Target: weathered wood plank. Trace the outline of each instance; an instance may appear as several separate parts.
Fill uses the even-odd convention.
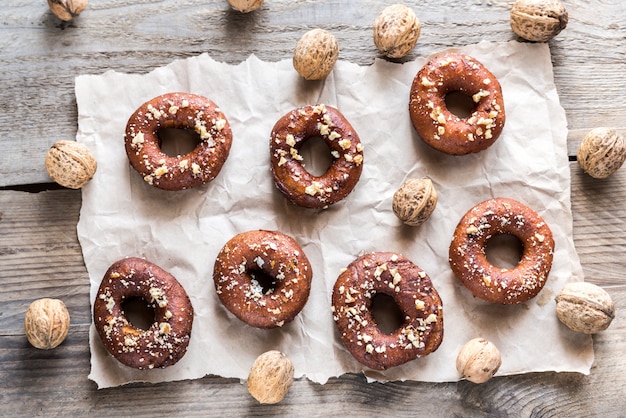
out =
[[[268,2],[256,13],[244,15],[230,10],[226,2],[197,0],[146,2],[91,0],[88,9],[72,24],[62,24],[49,12],[45,3],[25,0],[13,0],[1,9],[0,66],[0,137],[0,186],[38,183],[49,181],[42,163],[48,147],[57,139],[74,139],[77,127],[74,79],[79,74],[98,74],[111,69],[124,72],[143,73],[178,59],[208,52],[214,59],[235,64],[243,61],[252,53],[267,61],[290,59],[298,37],[308,29],[319,26],[333,31],[341,45],[340,59],[368,66],[380,55],[372,44],[371,27],[377,14],[387,3],[381,0],[350,2],[328,0],[315,2],[278,0]],[[570,23],[567,29],[551,42],[557,87],[572,130],[586,130],[602,124],[625,128],[626,99],[619,88],[626,68],[624,34],[626,23],[626,7],[623,2],[611,1],[591,5],[582,0],[570,0],[567,5],[570,12]],[[414,7],[423,24],[421,37],[417,47],[407,59],[430,54],[445,48],[485,41],[505,41],[516,39],[508,24],[509,2],[465,2],[425,0],[405,2]]]
[[[118,415],[131,413],[228,416],[261,415],[308,416],[320,414],[319,403],[324,402],[323,415],[356,414],[402,414],[408,411],[431,416],[566,416],[597,415],[616,416],[623,412],[619,400],[625,386],[626,361],[621,354],[626,348],[626,310],[626,286],[623,281],[626,261],[622,256],[626,241],[624,184],[626,171],[619,172],[599,187],[596,181],[580,173],[576,163],[572,162],[573,181],[574,237],[588,280],[605,286],[618,306],[618,315],[609,329],[595,337],[596,360],[590,376],[567,373],[539,373],[497,378],[481,386],[465,382],[439,384],[396,382],[385,384],[368,384],[361,375],[347,375],[320,386],[304,379],[296,381],[288,396],[281,404],[273,406],[257,405],[238,381],[213,377],[197,380],[154,385],[137,384],[98,391],[87,378],[89,371],[88,327],[90,323],[89,284],[75,230],[80,206],[80,191],[54,190],[36,194],[0,190],[0,304],[0,395],[0,415]],[[29,346],[23,334],[23,314],[31,300],[45,296],[61,297],[67,304],[72,318],[71,334],[63,345],[52,351],[40,351]]]

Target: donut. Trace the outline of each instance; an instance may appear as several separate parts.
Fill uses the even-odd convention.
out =
[[[360,363],[372,369],[384,370],[430,354],[438,348],[443,338],[443,313],[442,302],[428,275],[419,267],[402,255],[390,252],[374,252],[359,257],[348,265],[335,282],[332,295],[332,306],[333,318],[341,335],[344,346]],[[374,298],[379,293],[392,297],[403,314],[404,321],[399,328],[389,335],[380,330],[371,310]]]
[[[95,327],[107,351],[122,364],[137,369],[165,368],[178,362],[185,355],[190,340],[194,311],[187,293],[175,277],[156,265],[143,259],[131,257],[117,261],[111,265],[105,274],[97,292],[93,308]],[[154,322],[145,330],[135,327],[128,319],[124,310],[124,303],[133,299],[142,299],[154,312]]]
[[[272,129],[270,143],[271,169],[276,186],[291,203],[308,208],[325,208],[343,199],[353,190],[361,175],[363,160],[363,146],[356,132],[342,114],[335,108],[321,104],[301,107],[293,110],[279,119]],[[321,137],[329,149],[333,158],[329,169],[322,176],[314,176],[304,168],[299,150],[305,142],[314,137]]]
[[[410,92],[409,112],[412,123],[421,139],[432,148],[450,155],[462,155],[479,152],[489,147],[498,139],[505,124],[505,111],[501,87],[496,77],[477,60],[465,54],[445,53],[433,58],[420,69],[413,80]],[[468,117],[459,117],[448,110],[445,100],[447,93],[459,92],[472,98],[475,105]]]
[[[502,304],[517,304],[522,303],[536,296],[544,286],[551,268],[555,244],[549,226],[536,212],[518,201],[506,198],[493,198],[485,201],[475,206],[464,215],[456,227],[449,251],[449,263],[456,277],[474,296],[490,302]],[[510,269],[497,267],[489,263],[486,256],[486,245],[491,238],[499,234],[510,234],[521,241],[523,248],[521,260],[514,268]]]
[[[175,92],[162,95],[154,98],[141,105],[129,118],[125,133],[125,148],[130,163],[135,170],[140,173],[146,182],[161,189],[175,191],[194,187],[210,182],[218,175],[229,154],[232,141],[232,134],[230,126],[225,116],[214,102],[204,97],[188,93]],[[195,148],[186,155],[170,156],[161,151],[160,128],[187,129],[196,133],[200,140]]]
[[[214,266],[213,278],[217,295],[224,307],[242,321],[253,327],[265,329],[280,327],[292,321],[305,305],[309,296],[312,277],[312,268],[304,252],[294,239],[278,231],[255,230],[237,234],[226,243],[218,254]]]

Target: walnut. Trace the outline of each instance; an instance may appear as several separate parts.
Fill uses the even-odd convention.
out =
[[[61,140],[56,142],[49,150],[46,156],[45,164],[48,174],[54,181],[63,186],[74,189],[79,189],[89,182],[96,172],[97,164],[95,159],[89,150],[85,145],[72,141]]]
[[[56,347],[62,343],[68,335],[70,323],[70,317],[67,309],[64,303],[58,299],[43,298],[32,302],[26,312],[24,322],[25,333],[29,342],[35,347],[41,349],[51,349]]]
[[[558,319],[569,328],[574,331],[589,334],[594,334],[602,331],[608,328],[615,316],[615,306],[610,296],[605,290],[598,286],[587,282],[574,282],[566,285],[556,297],[556,311]]]
[[[330,32],[318,28],[305,33],[299,40],[295,48],[293,59],[293,66],[300,75],[307,80],[320,80],[328,76],[332,70],[338,57],[339,51],[339,46],[337,40]]]
[[[230,6],[234,9],[242,13],[248,13],[255,10],[259,9],[263,4],[264,0],[227,0]]]
[[[288,392],[292,383],[294,374],[294,366],[290,359],[284,354],[276,350],[272,350],[262,354],[255,360],[248,376],[247,385],[248,390],[251,395],[262,404],[274,404],[280,402]]]
[[[48,5],[50,9],[56,16],[62,20],[67,21],[71,21],[75,17],[79,15],[86,8],[88,1],[86,0],[48,0]]]
[[[510,12],[510,24],[513,31],[518,35],[526,40],[538,42],[545,42],[553,38],[566,28],[568,21],[568,14],[562,3],[558,0],[516,0]]]
[[[595,178],[602,179],[608,177],[620,168],[626,159],[626,140],[612,129],[603,127],[593,129],[585,136],[580,145],[577,155],[577,160],[582,169],[591,176]]]
[[[396,216],[406,224],[412,226],[419,226],[427,220],[435,209],[438,199],[436,191],[431,180],[427,178],[419,178],[406,180],[395,193],[393,197],[392,208]]]
[[[476,338],[469,341],[463,346],[458,354],[456,361],[456,367],[458,372],[466,379],[474,383],[483,383],[489,380],[498,370],[501,365],[501,355],[497,347],[489,341],[483,338]]]
[[[386,56],[390,58],[401,58],[407,55],[415,46],[420,35],[421,28],[421,24],[419,20],[412,9],[402,4],[395,4],[387,7],[379,14],[374,23],[373,32],[373,37],[376,47]]]

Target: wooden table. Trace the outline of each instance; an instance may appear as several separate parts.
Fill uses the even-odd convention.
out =
[[[538,373],[496,378],[480,386],[466,381],[438,384],[406,382],[368,384],[363,376],[348,374],[320,386],[304,379],[295,381],[288,396],[278,405],[259,405],[238,381],[216,377],[156,385],[135,384],[101,391],[87,377],[90,367],[88,332],[91,321],[88,277],[75,231],[82,199],[80,191],[62,189],[51,182],[44,169],[44,155],[55,140],[76,138],[77,108],[74,93],[74,77],[80,74],[100,74],[110,69],[141,74],[175,60],[207,52],[216,60],[237,64],[253,54],[266,61],[289,59],[299,35],[317,26],[333,31],[341,46],[340,59],[369,66],[379,55],[372,42],[372,24],[379,11],[390,2],[374,0],[346,1],[267,0],[263,8],[246,16],[231,10],[225,1],[191,0],[91,0],[87,10],[71,23],[63,23],[50,13],[44,0],[6,0],[0,9],[0,278],[0,406],[1,416],[186,415],[242,416],[259,415],[311,416],[342,415],[502,416],[624,416],[626,412],[626,282],[626,167],[606,180],[596,180],[582,173],[575,159],[580,140],[592,127],[609,126],[626,135],[626,4],[620,0],[564,0],[570,17],[567,29],[550,42],[557,88],[568,119],[574,237],[587,280],[605,287],[617,306],[617,316],[608,330],[593,337],[596,357],[590,376],[568,373]],[[508,24],[511,1],[407,0],[423,23],[421,39],[408,60],[447,48],[486,40],[505,41],[516,39]],[[60,347],[46,352],[30,347],[23,333],[23,316],[30,302],[44,296],[64,299],[73,320],[68,338]]]

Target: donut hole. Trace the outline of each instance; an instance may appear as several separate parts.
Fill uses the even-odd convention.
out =
[[[303,167],[312,175],[318,177],[324,175],[330,167],[333,161],[331,151],[325,141],[321,136],[312,136],[302,143],[302,145],[299,150],[299,154],[303,158],[302,163]]]
[[[514,235],[508,234],[496,234],[487,241],[485,248],[486,257],[488,262],[494,266],[501,268],[511,269],[516,267],[522,259],[524,249],[522,241]]]
[[[200,135],[192,129],[167,127],[162,127],[157,130],[157,136],[159,140],[159,144],[162,152],[171,157],[175,157],[188,154],[196,148],[200,144],[201,140]]]
[[[460,118],[466,118],[470,116],[473,112],[476,104],[470,96],[459,91],[453,91],[446,94],[445,99],[445,103],[447,108],[449,112]]]
[[[395,301],[391,296],[381,293],[377,293],[372,300],[371,311],[378,328],[382,332],[386,334],[392,334],[401,327],[404,322],[404,315],[402,311]]]
[[[248,274],[250,278],[253,293],[271,294],[276,288],[277,282],[275,278],[260,269],[248,270]]]
[[[148,330],[155,321],[155,311],[142,297],[132,297],[125,300],[122,304],[122,309],[128,321],[132,326],[141,330]]]

